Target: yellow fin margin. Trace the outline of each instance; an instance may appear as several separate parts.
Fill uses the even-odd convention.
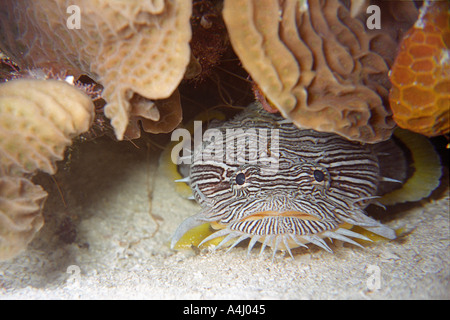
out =
[[[401,188],[386,194],[378,201],[385,205],[392,205],[400,203],[418,201],[429,196],[440,184],[440,178],[442,174],[442,169],[439,156],[430,141],[425,137],[419,134],[403,129],[397,128],[394,135],[404,143],[411,153],[413,164],[415,171],[412,175]]]
[[[186,232],[176,244],[174,247],[175,250],[191,249],[193,247],[199,247],[200,242],[217,230],[212,229],[210,223],[206,223],[199,226],[193,228]],[[225,237],[220,237],[211,240],[203,244],[202,243],[202,247],[207,247],[211,245],[217,246],[223,239]]]

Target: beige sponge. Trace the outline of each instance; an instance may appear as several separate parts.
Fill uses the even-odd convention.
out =
[[[0,160],[1,166],[13,174],[17,172],[31,173],[39,169],[50,174],[55,174],[55,161],[63,159],[64,151],[67,146],[71,144],[71,139],[81,133],[88,130],[94,116],[94,105],[88,96],[80,90],[62,81],[52,80],[31,80],[19,79],[0,84]]]
[[[150,100],[168,98],[178,86],[183,77],[190,58],[189,42],[191,38],[190,18],[192,10],[192,2],[175,0],[81,0],[77,1],[61,0],[2,0],[2,10],[0,10],[0,28],[2,32],[0,43],[21,68],[36,68],[49,69],[56,73],[60,71],[75,75],[86,74],[104,86],[103,97],[106,101],[105,114],[111,121],[118,139],[123,139],[132,108],[130,101],[135,93]],[[78,18],[80,27],[71,24]]]
[[[27,179],[20,177],[6,177],[0,177],[0,261],[11,258],[25,248],[32,239],[36,232],[38,232],[45,222],[41,213],[47,194],[40,186],[35,185]]]
[[[65,148],[72,143],[71,138],[89,129],[94,116],[94,105],[88,96],[80,90],[63,81],[51,80],[31,80],[19,79],[0,84],[0,260],[12,258],[25,248],[42,226],[44,222],[42,211],[47,194],[40,186],[35,185],[27,178],[37,170],[41,170],[53,175],[56,170],[55,161],[63,159]]]

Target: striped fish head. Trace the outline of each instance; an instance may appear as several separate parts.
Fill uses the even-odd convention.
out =
[[[354,142],[350,142],[336,135],[316,132],[311,130],[300,130],[292,124],[279,125],[277,117],[270,115],[270,119],[254,119],[251,123],[252,128],[279,128],[277,166],[272,166],[248,159],[247,163],[229,163],[213,157],[204,159],[190,166],[190,183],[195,198],[202,208],[201,212],[185,220],[175,233],[172,244],[176,243],[186,231],[200,224],[208,222],[218,231],[206,238],[202,243],[218,237],[225,237],[218,247],[232,244],[232,247],[245,239],[250,238],[249,251],[257,241],[263,242],[261,253],[267,245],[276,249],[285,250],[311,242],[331,252],[323,237],[339,239],[355,244],[349,237],[361,236],[342,227],[349,224],[372,228],[387,228],[364,214],[364,209],[376,194],[379,175],[377,158],[370,147]],[[247,132],[241,144],[237,143],[227,148],[224,141],[219,139],[214,141],[228,152],[235,152],[239,145],[244,145],[250,153],[258,144],[249,143],[258,140],[258,131]],[[237,122],[236,126],[242,127],[242,122]]]

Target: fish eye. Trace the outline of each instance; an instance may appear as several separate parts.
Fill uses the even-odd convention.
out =
[[[314,170],[313,174],[316,181],[318,182],[322,182],[325,178],[325,176],[323,172],[319,170]]]
[[[238,185],[243,185],[245,182],[246,178],[244,173],[240,173],[236,175],[235,180]]]

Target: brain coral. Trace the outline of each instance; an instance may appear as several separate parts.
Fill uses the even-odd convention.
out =
[[[138,0],[80,0],[75,2],[64,0],[6,0],[1,2],[5,9],[1,21],[3,37],[0,41],[21,67],[60,69],[76,75],[86,73],[104,86],[103,96],[107,102],[104,113],[111,119],[117,138],[122,139],[133,107],[130,102],[134,94],[138,94],[148,99],[164,99],[171,95],[181,80],[190,59],[189,41],[191,37],[190,20],[192,1],[159,0],[144,1]],[[69,28],[71,19],[78,13],[67,9],[79,8],[80,28]],[[172,126],[165,131],[173,130]]]
[[[0,84],[0,260],[11,258],[25,248],[35,234],[43,225],[42,210],[47,194],[40,186],[36,186],[27,178],[37,170],[42,170],[51,174],[56,172],[55,161],[63,159],[65,148],[71,144],[71,138],[89,129],[94,116],[94,106],[90,98],[83,92],[63,81],[51,80],[22,80],[13,80]]]
[[[395,125],[387,103],[390,84],[388,78],[389,63],[395,55],[396,42],[388,32],[366,30],[365,25],[360,19],[351,16],[350,10],[343,2],[336,0],[319,1],[291,0],[282,1],[274,0],[225,0],[223,14],[232,45],[242,63],[269,101],[286,117],[291,119],[299,127],[337,133],[352,140],[373,143],[389,138]]]
[[[421,11],[420,18],[405,36],[401,44],[399,53],[392,68],[390,79],[393,85],[390,94],[390,103],[394,114],[394,118],[399,126],[428,136],[434,136],[450,132],[450,9],[450,3],[446,1],[426,2]]]

